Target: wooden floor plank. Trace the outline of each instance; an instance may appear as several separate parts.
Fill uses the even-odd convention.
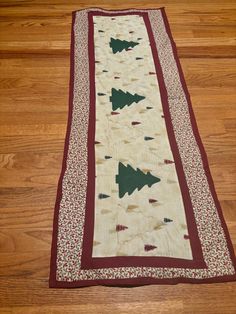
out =
[[[236,245],[236,128],[235,84],[236,64],[235,26],[236,6],[235,0],[162,0],[157,2],[153,0],[142,1],[80,0],[15,0],[0,2],[0,143],[0,301],[0,313],[156,313],[235,313],[236,305],[236,283],[164,286],[147,286],[135,288],[93,287],[72,290],[48,289],[48,279],[53,211],[61,165],[67,120],[69,79],[71,12],[85,7],[126,8],[165,7],[190,94],[199,129],[208,157],[216,189],[235,249]]]

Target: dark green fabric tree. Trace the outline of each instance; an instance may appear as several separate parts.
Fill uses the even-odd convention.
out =
[[[125,49],[126,51],[128,48],[132,48],[139,44],[139,43],[131,41],[122,40],[118,39],[110,38],[110,42],[109,44],[112,49],[112,50],[114,54],[118,52],[120,52]]]
[[[112,110],[114,111],[118,109],[121,109],[127,105],[128,106],[130,106],[133,102],[137,103],[146,98],[143,96],[141,96],[135,93],[134,95],[133,95],[128,92],[124,93],[121,89],[117,90],[114,88],[112,88],[111,92],[112,96],[110,96],[110,101],[112,104]]]
[[[126,166],[119,162],[118,173],[118,175],[116,175],[116,182],[119,186],[119,197],[122,198],[125,194],[127,191],[129,196],[130,195],[132,194],[136,188],[140,191],[146,184],[149,188],[150,187],[155,183],[159,182],[161,180],[153,175],[152,176],[150,172],[144,173],[139,169],[135,170],[129,165]]]

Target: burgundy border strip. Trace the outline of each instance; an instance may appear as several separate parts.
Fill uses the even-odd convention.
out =
[[[91,12],[88,12],[88,43],[89,65],[90,96],[89,109],[88,137],[87,143],[88,159],[88,176],[87,191],[85,213],[84,233],[82,249],[81,268],[83,268],[83,257],[84,251],[86,256],[92,256],[93,240],[93,235],[91,241],[92,241],[91,245],[87,245],[86,243],[88,236],[91,232],[94,228],[94,214],[90,213],[94,213],[95,203],[95,183],[96,175],[95,152],[95,140],[96,118],[96,111],[95,107],[96,99],[95,74],[95,57],[94,40],[93,42],[94,34],[94,30],[92,17]],[[94,60],[91,63],[90,60]]]
[[[57,281],[56,276],[57,266],[56,268],[57,250],[58,220],[59,208],[62,192],[62,181],[65,171],[68,152],[71,125],[73,108],[73,97],[74,75],[74,30],[73,32],[76,10],[72,15],[71,45],[70,66],[70,81],[69,104],[69,108],[67,128],[66,136],[65,140],[64,153],[61,173],[58,185],[53,224],[53,232],[51,254],[50,276],[49,285],[52,288],[74,288],[86,286],[102,285],[113,286],[132,286],[152,284],[166,284],[189,283],[211,283],[230,282],[236,280],[236,274],[204,279],[184,278],[180,277],[176,278],[166,278],[160,279],[141,277],[143,278],[123,279],[85,280],[81,280],[72,282],[62,281]],[[236,271],[236,259],[234,253],[232,242],[231,242],[228,230],[224,220],[221,207],[216,195],[212,178],[210,172],[206,154],[199,134],[191,103],[190,97],[187,89],[182,70],[177,54],[177,49],[172,37],[169,25],[164,8],[158,8],[161,10],[167,33],[171,41],[174,56],[177,64],[182,85],[185,92],[189,107],[191,122],[194,134],[200,149],[205,171],[213,197],[217,207],[218,212],[225,234],[230,254],[235,269]],[[150,9],[154,11],[159,9]]]
[[[57,259],[57,247],[58,227],[58,223],[60,204],[62,196],[62,183],[63,179],[66,169],[67,160],[69,145],[69,140],[70,136],[72,119],[73,109],[74,85],[74,40],[75,42],[74,33],[74,26],[75,22],[76,12],[72,12],[71,40],[70,61],[70,71],[69,94],[69,106],[67,126],[65,141],[64,146],[64,152],[63,156],[62,167],[60,177],[58,183],[57,193],[55,206],[54,210],[53,229],[52,237],[51,256],[50,269],[50,273],[49,286],[55,286],[56,280],[56,273],[57,267],[56,263]]]
[[[91,11],[88,13],[89,25],[89,33],[88,37],[89,49],[90,79],[90,109],[89,126],[88,149],[88,159],[89,163],[87,197],[84,233],[82,254],[81,261],[81,269],[90,269],[116,267],[136,267],[140,266],[165,267],[200,268],[206,268],[197,229],[189,193],[176,141],[171,120],[167,95],[165,84],[152,30],[147,12],[123,12],[115,13],[96,11]],[[95,118],[95,106],[96,101],[95,90],[95,76],[94,34],[93,16],[119,16],[121,15],[139,15],[143,17],[149,38],[150,42],[157,75],[157,79],[160,91],[168,136],[175,163],[184,205],[189,237],[193,256],[193,260],[177,258],[165,257],[128,256],[102,257],[92,257],[93,236],[94,228],[94,198],[90,196],[95,194],[95,152],[94,148]]]
[[[71,282],[63,281],[50,281],[50,288],[74,288],[90,286],[105,285],[103,286],[126,287],[141,286],[153,284],[166,285],[174,285],[179,283],[183,283],[206,284],[210,284],[228,282],[232,282],[236,280],[235,276],[226,275],[226,276],[202,279],[195,279],[179,277],[177,278],[165,278],[161,279],[142,277],[138,278],[126,279],[114,279],[92,280],[84,280]]]

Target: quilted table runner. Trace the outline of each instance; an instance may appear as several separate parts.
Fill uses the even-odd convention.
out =
[[[71,52],[71,74],[69,116],[62,172],[59,182],[55,209],[50,282],[50,287],[76,287],[102,284],[107,285],[139,285],[157,283],[169,284],[183,282],[193,283],[231,281],[236,279],[236,268],[234,252],[215,192],[206,157],[199,135],[186,86],[164,9],[110,11],[94,8],[73,12]]]

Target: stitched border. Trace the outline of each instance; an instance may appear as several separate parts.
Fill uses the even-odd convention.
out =
[[[183,278],[180,280],[175,280],[171,283],[188,281],[188,279],[200,279],[225,276],[225,280],[235,280],[235,269],[230,254],[221,221],[223,217],[219,217],[214,199],[210,190],[200,152],[192,127],[187,96],[182,84],[172,47],[171,40],[167,32],[163,18],[164,10],[126,10],[121,12],[148,12],[149,17],[155,39],[168,96],[172,121],[192,200],[200,239],[202,244],[203,252],[208,269],[195,269],[142,267],[124,267],[108,269],[80,270],[81,247],[83,235],[87,180],[87,144],[89,97],[89,65],[87,52],[88,44],[88,24],[87,13],[93,9],[88,9],[74,13],[74,48],[73,115],[71,111],[71,124],[68,129],[67,136],[69,143],[65,168],[61,178],[61,198],[57,200],[58,217],[55,212],[55,221],[58,221],[58,226],[53,225],[59,230],[54,236],[52,252],[57,251],[57,255],[52,253],[51,275],[50,286],[64,286],[59,282],[71,283],[79,281],[76,286],[88,285],[102,283],[101,280],[115,279],[115,283],[123,279],[133,278],[129,284],[135,283],[134,279],[138,278],[141,284],[145,284],[148,278],[150,283],[155,278],[162,279],[163,283],[166,278],[172,279]],[[104,11],[99,8],[95,11]],[[115,14],[117,11],[108,11]],[[90,281],[95,279],[95,283]]]

